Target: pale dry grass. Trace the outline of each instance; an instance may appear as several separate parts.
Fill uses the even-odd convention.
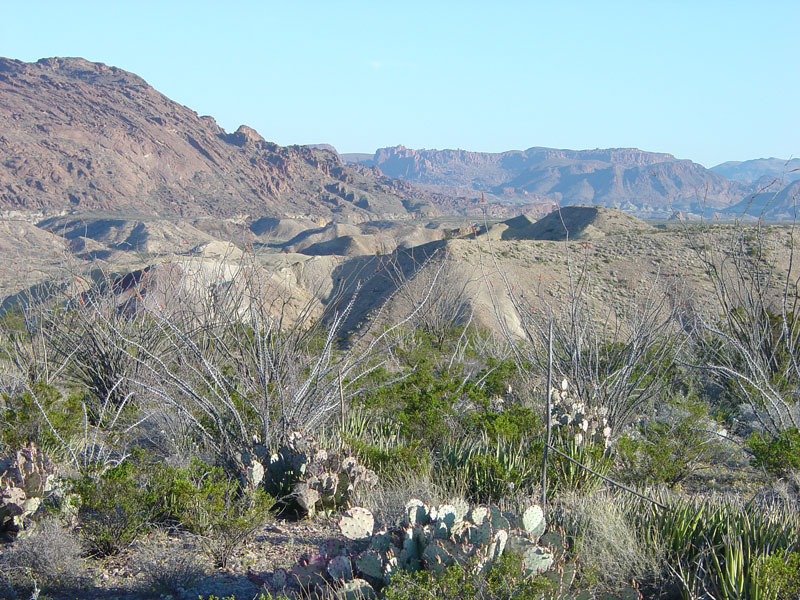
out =
[[[584,496],[572,494],[562,496],[556,504],[553,519],[565,529],[573,544],[572,550],[579,558],[583,573],[587,580],[604,589],[613,589],[633,580],[640,581],[648,579],[662,572],[664,556],[663,550],[652,540],[645,540],[625,516],[624,507],[611,493],[596,493]]]

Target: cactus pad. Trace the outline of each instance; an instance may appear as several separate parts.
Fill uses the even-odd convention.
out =
[[[427,545],[423,553],[423,559],[427,568],[432,571],[437,573],[441,573],[449,566],[455,564],[455,559],[438,541]]]
[[[523,554],[523,569],[527,575],[535,575],[546,571],[553,563],[553,555],[545,549],[537,546],[533,546],[525,550]]]
[[[426,524],[429,519],[429,509],[423,502],[417,499],[411,499],[405,504],[406,518],[406,523],[411,526],[422,525]]]
[[[362,579],[354,579],[346,583],[336,591],[335,596],[336,600],[371,600],[377,598],[376,592],[368,582]]]
[[[369,539],[372,534],[374,526],[374,519],[373,515],[369,510],[359,507],[353,507],[345,512],[340,521],[339,526],[342,533],[346,538],[356,541],[361,541]]]
[[[349,557],[345,556],[336,556],[328,563],[327,570],[328,574],[336,581],[350,581],[353,577],[352,565]]]
[[[489,509],[485,506],[476,506],[470,511],[469,518],[474,524],[480,526],[483,522],[487,520],[489,516]]]
[[[523,529],[534,539],[538,539],[545,531],[546,524],[542,508],[536,505],[531,505],[523,514],[521,520],[522,529]]]
[[[371,550],[367,550],[359,555],[356,561],[356,565],[359,571],[364,575],[375,580],[382,580],[384,575],[383,565],[383,561],[380,554],[378,552]]]

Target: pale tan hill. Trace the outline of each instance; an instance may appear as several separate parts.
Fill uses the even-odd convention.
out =
[[[184,252],[201,243],[213,241],[213,237],[187,222],[177,222],[161,219],[140,220],[136,219],[93,217],[87,216],[75,218],[66,216],[47,219],[38,223],[39,228],[70,240],[78,238],[88,238],[99,242],[110,249],[154,253]]]
[[[340,237],[361,235],[361,229],[356,225],[331,222],[323,227],[305,230],[286,242],[283,248],[288,251],[293,252],[301,252],[307,248],[316,244],[324,242],[329,242]]]
[[[254,234],[260,237],[276,242],[288,242],[302,233],[309,230],[319,228],[320,224],[308,219],[294,219],[263,217],[251,223],[249,227]]]
[[[562,240],[567,239],[579,240],[596,239],[601,237],[623,233],[652,231],[652,227],[643,221],[621,210],[591,206],[569,206],[558,209],[535,223],[516,224],[513,230],[519,233],[511,237],[506,235],[508,231],[504,233],[503,239]],[[507,222],[521,223],[524,216]],[[510,224],[509,232],[513,229]]]
[[[241,261],[244,257],[244,252],[232,243],[218,240],[215,240],[197,245],[188,252],[189,256],[230,261]]]
[[[384,246],[382,247],[375,235],[346,235],[328,241],[316,243],[301,250],[302,253],[310,255],[360,256],[379,254],[385,254],[394,250],[394,245],[388,249]]]

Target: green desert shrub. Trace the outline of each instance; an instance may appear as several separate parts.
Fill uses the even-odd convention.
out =
[[[0,441],[10,448],[19,448],[31,441],[52,455],[64,448],[59,438],[67,443],[83,432],[81,396],[75,393],[66,397],[54,386],[41,382],[37,382],[21,393],[13,394],[3,394],[0,398]]]
[[[425,570],[414,572],[401,571],[391,578],[391,583],[381,591],[386,600],[417,600],[421,598],[435,598],[439,600],[461,600],[467,598],[485,600],[540,600],[548,597],[547,593],[554,591],[555,586],[551,580],[543,576],[530,578],[521,575],[521,557],[512,553],[508,553],[497,559],[487,574],[472,564],[452,566],[440,573]]]
[[[757,567],[756,584],[763,592],[762,600],[795,600],[800,597],[800,552],[791,552],[787,554],[783,552],[777,552],[760,558]]]
[[[762,468],[776,476],[784,476],[791,470],[800,470],[800,433],[796,427],[782,431],[772,438],[759,433],[752,434],[748,441],[748,446],[754,454],[753,464]]]
[[[137,477],[138,465],[132,460],[123,462],[99,475],[86,474],[73,482],[72,488],[78,503],[79,529],[90,554],[101,556],[115,554],[127,548],[150,527],[159,509],[161,498],[146,482]]]
[[[250,528],[246,521],[259,525],[263,523],[274,500],[263,491],[256,490],[246,494],[240,488],[240,482],[229,477],[222,469],[196,461],[187,469],[179,469],[149,462],[144,452],[139,450],[126,460],[100,474],[86,474],[73,482],[72,489],[77,499],[80,530],[90,553],[102,556],[116,553],[130,546],[144,533],[159,524],[177,525],[207,541],[206,547],[213,548],[225,538],[223,545],[238,547],[230,538],[241,537]],[[210,550],[215,560],[226,552]]]
[[[621,477],[629,482],[645,484],[663,484],[673,486],[685,480],[712,460],[719,448],[717,437],[711,431],[715,426],[708,416],[708,406],[698,399],[680,397],[667,405],[664,415],[638,427],[634,433],[622,435],[615,445],[615,451]]]
[[[272,517],[269,510],[275,503],[274,499],[262,489],[239,490],[234,481],[227,485],[216,483],[201,486],[184,513],[183,523],[196,535],[199,543],[216,567],[225,567],[235,552],[245,543]]]

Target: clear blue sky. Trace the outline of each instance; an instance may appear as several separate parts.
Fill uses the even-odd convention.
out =
[[[628,147],[667,152],[711,166],[722,161],[774,156],[800,156],[800,1],[728,2],[697,1],[469,2],[372,0],[368,2],[285,0],[281,2],[182,2],[142,0],[119,2],[0,0],[0,55],[30,61],[49,56],[79,56],[133,71],[171,98],[215,119],[229,132],[244,122],[279,144],[327,142],[342,152],[369,152],[386,145],[495,151],[541,146],[568,148]]]

